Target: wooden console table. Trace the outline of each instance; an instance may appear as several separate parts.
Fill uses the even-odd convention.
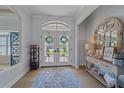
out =
[[[105,69],[109,72],[113,73],[114,74],[116,78],[116,82],[115,87],[118,87],[118,77],[120,74],[124,74],[124,67],[121,67],[114,65],[110,62],[100,59],[94,58],[95,57],[86,56],[86,71],[87,71],[98,80],[104,85],[107,87],[109,87],[103,77],[91,71],[91,69],[89,69],[88,64],[89,63],[91,63],[104,68]]]

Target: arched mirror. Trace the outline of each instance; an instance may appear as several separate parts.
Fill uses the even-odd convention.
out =
[[[111,17],[106,19],[105,18],[104,22],[101,23],[98,27],[95,33],[95,39],[94,37],[95,41],[95,48],[97,49],[101,49],[108,46],[109,47],[114,47],[116,53],[120,53],[122,48],[122,24],[120,20],[117,18]]]
[[[20,17],[16,15],[16,13],[9,9],[8,6],[0,6],[0,71],[12,66],[20,62],[20,44],[21,40],[20,42],[21,38],[20,40],[21,25],[21,22]]]

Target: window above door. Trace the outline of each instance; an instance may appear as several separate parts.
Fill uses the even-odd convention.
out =
[[[42,30],[56,31],[71,31],[71,29],[70,25],[67,24],[63,22],[56,21],[52,21],[47,23],[46,23],[42,25]]]

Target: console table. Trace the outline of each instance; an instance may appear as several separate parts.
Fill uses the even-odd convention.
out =
[[[116,78],[116,82],[115,87],[118,87],[118,79],[119,75],[124,74],[124,67],[120,67],[116,65],[113,65],[112,63],[105,60],[95,58],[90,56],[86,56],[86,71],[87,71],[98,80],[104,85],[107,87],[109,87],[103,77],[99,75],[98,74],[93,72],[88,66],[88,64],[92,64],[96,65],[105,69],[109,72],[113,73],[114,74]]]

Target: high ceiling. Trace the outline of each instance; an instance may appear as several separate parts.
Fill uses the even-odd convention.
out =
[[[52,16],[63,16],[72,17],[76,17],[79,12],[80,9],[84,7],[83,5],[29,5],[24,7],[27,8],[30,12],[32,15],[37,15]]]
[[[11,10],[5,5],[0,5],[0,19],[3,20],[9,20],[7,19],[12,20],[20,20],[18,16]]]
[[[5,5],[0,5],[0,13],[3,14],[14,14],[13,11],[12,11]]]
[[[82,22],[94,11],[95,11],[96,8],[100,6],[97,5],[20,5],[22,6],[17,6],[23,8],[25,12],[29,13],[31,16],[35,15],[46,16],[50,16],[65,17],[69,17],[73,18],[77,21],[77,25],[78,24]],[[10,18],[6,15],[8,14],[9,16],[12,15],[13,17],[14,13],[6,6],[4,6],[0,5],[0,14],[1,18],[3,16],[5,19],[5,14],[7,18]]]

